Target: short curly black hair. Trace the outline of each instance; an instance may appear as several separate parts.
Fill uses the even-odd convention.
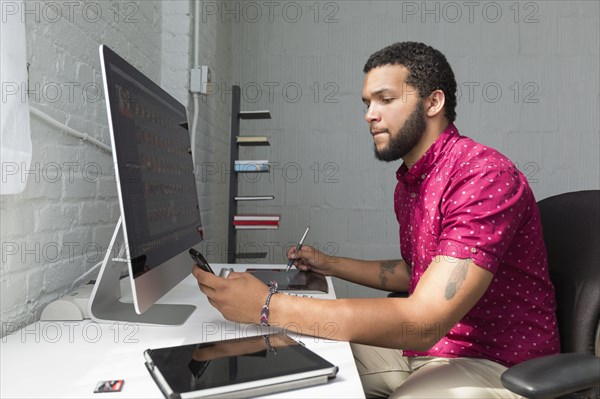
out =
[[[445,115],[451,123],[456,119],[456,93],[457,87],[454,74],[445,56],[439,51],[425,44],[417,42],[398,42],[384,48],[371,55],[363,68],[363,72],[367,73],[374,68],[386,65],[402,65],[408,69],[409,73],[406,83],[417,89],[421,98],[425,98],[434,91],[439,89],[445,93]]]

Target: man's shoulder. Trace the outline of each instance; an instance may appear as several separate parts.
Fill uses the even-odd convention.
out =
[[[470,175],[475,176],[481,174],[499,173],[506,172],[514,173],[516,170],[515,166],[509,158],[496,149],[480,143],[466,136],[460,136],[455,144],[446,155],[443,161],[445,164],[444,169],[449,172],[448,177],[454,177]]]
[[[456,143],[452,148],[450,153],[456,157],[463,158],[466,160],[473,161],[481,159],[492,159],[504,163],[512,164],[509,158],[498,150],[494,148],[476,141],[470,137],[460,135]]]

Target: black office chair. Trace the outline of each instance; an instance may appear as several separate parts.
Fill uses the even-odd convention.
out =
[[[550,276],[555,287],[557,304],[557,314],[561,343],[561,354],[532,359],[512,367],[503,374],[501,379],[504,387],[527,398],[600,398],[600,372],[600,279],[600,190],[565,193],[542,200],[538,204],[548,256]]]

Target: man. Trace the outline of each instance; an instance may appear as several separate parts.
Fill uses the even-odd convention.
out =
[[[269,294],[266,286],[247,273],[233,273],[225,280],[193,268],[201,290],[226,319],[244,323],[257,323],[266,298],[270,298],[268,322],[282,326],[293,321],[305,333],[315,333],[314,324],[336,323],[336,339],[351,341],[365,391],[368,396],[463,398],[516,397],[501,386],[500,375],[507,367],[525,360],[559,351],[553,287],[549,279],[545,250],[537,206],[526,179],[507,158],[495,151],[459,134],[455,126],[456,86],[454,74],[442,53],[421,43],[405,42],[394,44],[373,54],[366,63],[362,97],[367,109],[365,117],[373,137],[376,157],[385,161],[404,160],[397,173],[395,211],[400,227],[400,244],[403,260],[367,261],[328,256],[308,246],[287,252],[300,270],[308,270],[391,291],[409,291],[409,298],[340,299],[332,301]],[[331,330],[319,329],[324,334],[331,334]]]

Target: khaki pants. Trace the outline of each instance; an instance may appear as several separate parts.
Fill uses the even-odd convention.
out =
[[[507,368],[487,359],[465,358],[418,357],[402,357],[402,351],[398,350],[355,344],[351,344],[358,371],[367,397],[414,398],[478,398],[520,398],[522,397],[505,389],[501,383],[500,376]]]

